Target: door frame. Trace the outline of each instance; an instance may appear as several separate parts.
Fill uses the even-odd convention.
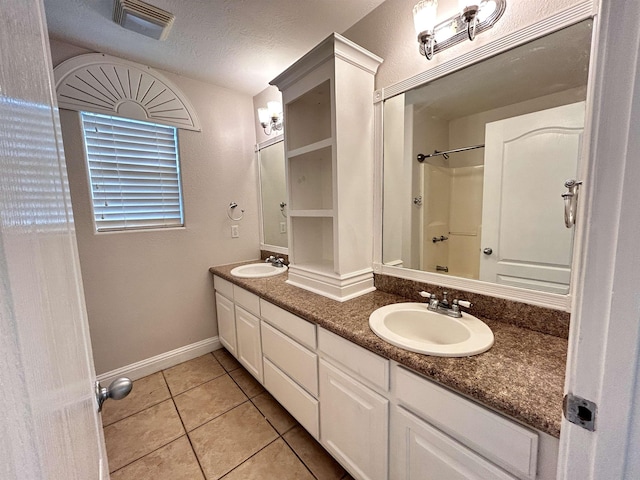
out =
[[[640,202],[640,145],[637,134],[640,123],[640,30],[640,2],[601,2],[594,26],[596,33],[592,47],[590,106],[591,135],[589,141],[588,170],[584,187],[581,220],[584,224],[582,231],[579,276],[575,278],[565,391],[595,402],[597,406],[594,432],[590,432],[563,419],[560,441],[558,479],[640,478],[640,416],[637,408],[640,401],[639,353],[640,341],[640,257],[637,252],[640,235],[637,206]]]

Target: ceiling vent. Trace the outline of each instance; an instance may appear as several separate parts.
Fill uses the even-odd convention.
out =
[[[173,14],[154,6],[140,0],[114,0],[113,21],[119,24],[126,29],[136,32],[158,40],[166,40],[175,18]]]

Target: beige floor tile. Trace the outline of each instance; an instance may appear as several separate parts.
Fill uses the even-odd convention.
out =
[[[266,391],[252,398],[252,401],[275,429],[282,435],[293,427],[297,425],[297,421]]]
[[[339,480],[344,476],[346,472],[306,430],[299,425],[289,431],[283,436],[285,440],[318,480]]]
[[[167,400],[159,404],[117,422],[104,428],[106,447],[110,470],[114,471],[175,440],[185,434],[184,429],[172,400]]]
[[[252,398],[266,391],[260,384],[248,371],[243,368],[238,369],[234,370],[229,373],[233,379],[240,387],[245,394],[250,398]]]
[[[268,423],[256,408],[249,402],[247,402],[189,433],[193,446],[208,480],[217,479],[254,454],[278,437],[277,433]]]
[[[232,371],[241,367],[241,364],[224,348],[212,352],[214,356],[220,363],[227,372]]]
[[[109,400],[104,403],[102,411],[102,420],[104,427],[115,422],[159,403],[171,397],[161,371],[133,382],[133,387],[129,395],[123,399],[117,401]]]
[[[208,421],[222,414],[247,400],[246,396],[229,376],[225,374],[200,386],[187,391],[173,398],[188,432]]]
[[[176,395],[227,373],[211,353],[180,364],[168,369],[163,372],[167,383],[172,395]]]
[[[180,480],[205,480],[189,441],[185,435],[177,440],[147,455],[110,475],[111,480],[157,480],[161,479]]]
[[[224,477],[224,480],[313,480],[314,478],[301,461],[296,456],[282,439],[278,439],[255,455]]]

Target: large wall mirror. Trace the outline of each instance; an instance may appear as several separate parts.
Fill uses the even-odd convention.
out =
[[[581,158],[592,30],[592,21],[588,19],[384,100],[383,112],[383,173],[382,265],[437,274],[446,283],[446,278],[466,279],[560,295],[569,294],[574,228],[565,227],[562,193],[566,191],[565,180],[577,178]]]
[[[285,177],[285,162],[283,137],[281,135],[273,139],[257,145],[256,152],[259,168],[260,190],[260,208],[262,220],[261,225],[261,245],[262,249],[284,254],[288,254],[287,217],[287,200]]]

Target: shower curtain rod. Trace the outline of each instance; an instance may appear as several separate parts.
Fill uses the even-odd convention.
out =
[[[418,162],[423,163],[426,159],[437,156],[444,156],[446,160],[448,158],[448,154],[452,153],[456,153],[480,148],[484,148],[485,147],[484,143],[479,145],[477,145],[459,148],[446,151],[439,151],[435,150],[434,153],[425,155],[421,153],[417,155]]]

